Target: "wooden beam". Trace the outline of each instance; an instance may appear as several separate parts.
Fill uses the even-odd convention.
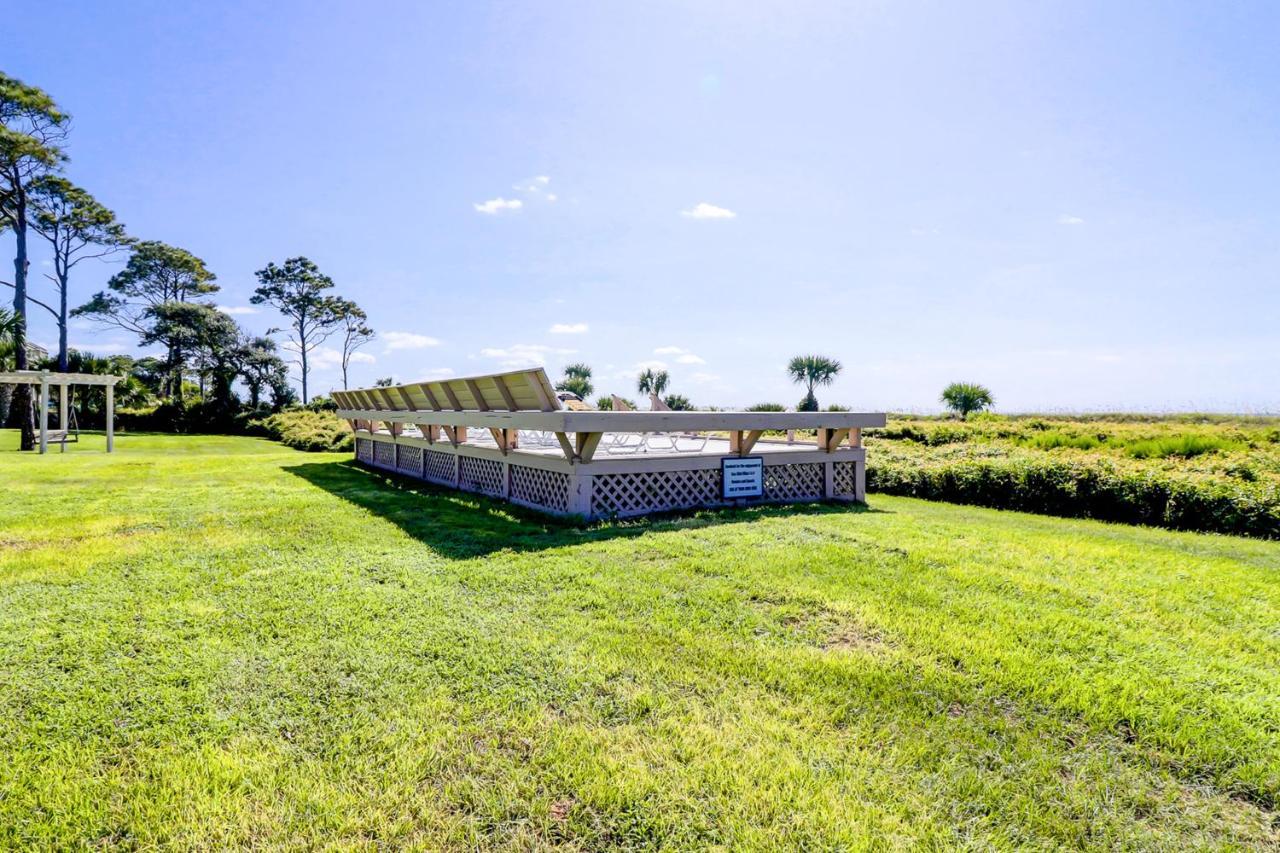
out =
[[[567,432],[556,432],[555,435],[567,460],[571,462],[576,461],[578,457],[574,444],[569,440]]]
[[[496,444],[503,454],[506,455],[508,451],[505,429],[490,427],[489,430]]]
[[[432,424],[416,423],[414,424],[419,430],[425,439],[430,443],[435,443],[435,441],[437,436],[436,429]]]
[[[510,390],[503,376],[496,374],[493,378],[500,394],[502,396],[504,403],[509,411],[517,411],[518,407]]]
[[[453,390],[447,381],[440,383],[441,387],[454,410],[461,411],[465,411]]]
[[[401,409],[395,402],[387,388],[379,387],[376,390],[388,410],[393,411],[397,411]]]
[[[841,442],[849,435],[849,428],[843,428],[841,429],[827,430],[827,435],[825,444],[821,445],[827,452],[833,452],[838,449]]]
[[[549,395],[540,380],[539,371],[532,371],[525,374],[526,378],[533,389],[538,398],[543,411],[553,411],[557,408],[555,399]]]
[[[848,436],[848,445],[853,448],[858,448],[862,447],[862,432],[861,428],[850,428]]]
[[[462,380],[474,399],[477,407],[481,411],[489,411],[490,407],[484,399],[483,395],[474,379],[466,378]]]
[[[395,390],[397,391],[399,396],[404,403],[407,410],[416,410],[416,405],[404,386],[397,386]]]
[[[583,462],[590,462],[604,434],[600,432],[575,433],[576,453],[577,457]]]
[[[744,456],[749,454],[759,439],[763,434],[763,430],[751,430],[746,432],[745,436],[741,440],[739,450],[740,455]]]
[[[422,383],[418,385],[419,389],[423,392],[433,410],[440,411],[442,408],[431,388],[429,383]]]

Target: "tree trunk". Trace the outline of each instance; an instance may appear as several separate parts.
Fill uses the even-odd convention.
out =
[[[65,273],[59,275],[60,300],[58,321],[59,327],[59,339],[58,368],[59,372],[68,372],[69,359],[68,354],[68,282]]]
[[[14,262],[14,297],[15,329],[13,337],[15,349],[15,366],[17,370],[28,370],[26,330],[27,326],[26,293],[28,263],[25,201],[20,192],[17,199],[17,221],[14,229],[16,246]],[[20,419],[20,450],[34,450],[35,438],[33,398],[31,386],[24,383],[17,386],[12,400]]]
[[[301,358],[302,399],[303,406],[306,406],[308,399],[308,373],[307,348],[304,341],[302,346],[299,347]]]

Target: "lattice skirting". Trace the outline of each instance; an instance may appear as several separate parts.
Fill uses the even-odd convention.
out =
[[[721,496],[721,473],[719,467],[673,470],[644,470],[594,474],[581,469],[579,482],[569,472],[517,463],[515,455],[508,460],[454,454],[430,448],[356,437],[355,458],[362,463],[441,485],[501,498],[551,513],[564,514],[576,510],[575,493],[591,499],[586,514],[593,518],[634,516],[679,509],[726,506]],[[806,461],[764,465],[764,496],[754,503],[821,500],[826,492],[826,462]],[[857,494],[859,462],[832,462],[832,496],[850,498]]]
[[[824,497],[824,465],[820,463],[802,463],[798,464],[766,466],[764,470],[764,501],[819,500]]]
[[[592,491],[592,516],[626,516],[684,508],[720,504],[721,476],[719,469],[696,470],[643,472],[598,475],[593,478]]]
[[[569,510],[569,476],[563,473],[539,469],[513,464],[510,468],[510,500],[563,513]]]
[[[496,496],[502,495],[504,488],[504,473],[502,463],[493,460],[474,457],[463,456],[460,460],[460,488]]]
[[[407,445],[399,445],[396,453],[397,467],[400,471],[414,475],[419,475],[421,471],[422,453],[421,449],[415,446]]]
[[[423,471],[423,476],[426,480],[440,484],[453,485],[455,478],[455,457],[450,454],[432,450],[424,450],[425,457]]]
[[[854,496],[856,492],[856,464],[851,462],[842,462],[833,464],[834,478],[834,493],[839,496]]]

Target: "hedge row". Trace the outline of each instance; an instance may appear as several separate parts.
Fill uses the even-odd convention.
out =
[[[1149,470],[1126,470],[1101,461],[1091,462],[997,458],[966,458],[920,464],[898,459],[878,460],[870,454],[867,485],[869,491],[1036,513],[1268,538],[1280,538],[1280,488],[1274,483],[1235,482]]]
[[[348,425],[331,413],[302,410],[292,410],[275,414],[253,422],[252,426],[267,436],[295,449],[314,452],[339,451],[351,451],[354,446],[353,435]]]

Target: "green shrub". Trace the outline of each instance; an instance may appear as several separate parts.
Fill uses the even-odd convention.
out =
[[[304,410],[293,410],[283,412],[252,422],[251,426],[269,437],[295,449],[312,452],[349,451],[354,447],[353,435],[347,423],[330,413]]]
[[[746,407],[745,411],[752,412],[781,412],[785,411],[785,405],[778,403],[763,402]]]
[[[1178,457],[1189,458],[1210,452],[1238,450],[1243,448],[1242,443],[1218,437],[1195,434],[1186,434],[1161,438],[1130,442],[1124,447],[1129,456],[1139,459]]]
[[[1097,458],[1086,462],[1028,458],[961,456],[925,460],[872,452],[869,456],[867,489],[884,493],[1036,513],[1280,539],[1280,485],[1271,483],[1225,480],[1140,467],[1125,468]]]
[[[1068,448],[1086,450],[1095,449],[1104,443],[1093,435],[1074,435],[1055,430],[1035,433],[1020,439],[1019,443],[1025,446],[1043,450],[1049,450],[1059,448]]]

